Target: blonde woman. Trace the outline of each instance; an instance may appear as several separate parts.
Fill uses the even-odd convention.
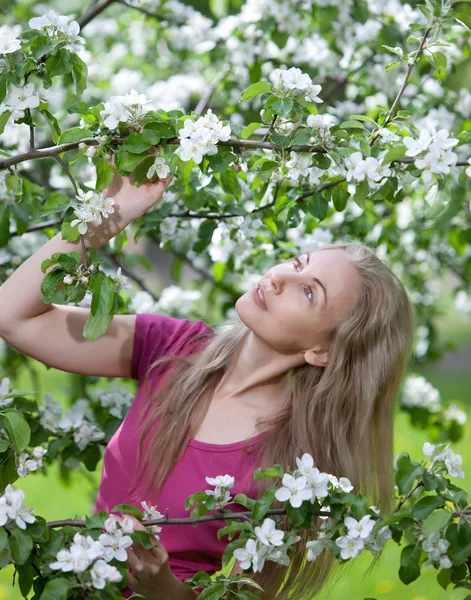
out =
[[[201,320],[195,322],[158,315],[115,315],[106,334],[92,342],[85,342],[82,333],[89,309],[41,302],[42,262],[56,252],[82,251],[80,242],[63,241],[59,233],[19,267],[0,289],[1,336],[14,347],[45,364],[74,373],[106,377],[133,378],[139,382],[137,395],[124,421],[107,446],[96,509],[110,510],[118,503],[146,504],[171,517],[189,516],[183,505],[189,494],[209,488],[205,478],[228,474],[236,478],[230,495],[242,492],[254,498],[279,480],[267,478],[254,485],[252,471],[276,464],[296,466],[295,458],[309,452],[320,470],[350,479],[356,491],[362,491],[382,510],[390,509],[393,497],[393,428],[395,399],[410,356],[413,327],[412,307],[402,284],[368,247],[355,242],[337,243],[274,265],[261,276],[257,287],[238,298],[235,307],[240,319],[215,330]],[[191,599],[198,595],[182,582],[201,569],[211,574],[221,569],[221,557],[228,538],[218,541],[217,530],[223,523],[215,521],[197,525],[164,526],[152,551],[135,544],[129,550],[129,588],[152,600]],[[306,533],[295,547],[289,567],[267,561],[262,572],[251,576],[265,588],[264,599],[311,599],[322,586],[333,562],[324,552],[315,562],[303,564],[304,546],[310,535]],[[98,249],[158,201],[171,179],[133,186],[131,179],[116,175],[105,195],[115,198],[115,213],[85,234],[85,245]],[[282,527],[290,524],[282,517]]]

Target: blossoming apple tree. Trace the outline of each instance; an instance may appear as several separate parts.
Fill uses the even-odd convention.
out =
[[[55,254],[44,262],[43,302],[71,303],[91,307],[83,338],[91,341],[104,334],[116,312],[165,312],[177,316],[208,319],[216,305],[219,318],[231,317],[235,298],[252,287],[276,258],[287,259],[341,237],[360,239],[372,246],[404,283],[419,315],[414,357],[417,364],[438,358],[447,347],[435,328],[439,279],[452,272],[456,304],[465,317],[471,315],[469,242],[471,155],[471,93],[459,83],[465,79],[469,48],[471,13],[460,12],[447,0],[410,1],[256,0],[213,1],[208,15],[178,0],[97,0],[77,15],[61,15],[59,7],[18,5],[0,29],[0,272],[2,280],[58,230],[66,240],[83,239],[90,225],[102,225],[114,211],[114,200],[104,193],[117,171],[123,176],[134,175],[136,185],[172,174],[172,183],[161,201],[99,251],[87,248],[83,261],[77,253]],[[214,518],[225,522],[218,534],[229,537],[222,565],[236,557],[245,573],[230,577],[198,573],[185,584],[202,589],[201,598],[254,598],[257,585],[249,578],[270,560],[289,565],[291,547],[301,539],[297,534],[318,515],[324,521],[305,548],[308,562],[327,550],[344,563],[366,550],[376,556],[389,539],[403,547],[398,577],[406,584],[416,580],[427,565],[437,570],[438,584],[470,589],[471,524],[468,494],[453,481],[464,477],[460,458],[449,446],[462,436],[467,414],[455,403],[443,404],[438,393],[424,378],[411,373],[402,390],[400,407],[428,436],[420,463],[405,452],[396,457],[397,509],[390,515],[379,514],[342,474],[321,473],[309,453],[295,459],[297,463],[254,472],[254,480],[274,476],[279,481],[258,500],[230,493],[235,479],[228,474],[206,479],[211,488],[189,497],[186,505],[191,523]],[[48,391],[38,403],[28,391],[10,390],[10,378],[29,358],[7,346],[3,354],[0,398],[0,568],[13,563],[21,593],[39,598],[120,598],[127,581],[126,549],[134,540],[149,548],[163,526],[173,522],[154,507],[121,505],[86,518],[49,522],[36,514],[14,482],[55,461],[69,470],[81,465],[94,470],[134,396],[115,384],[100,389],[95,378],[83,377],[80,395],[65,412]],[[148,259],[125,248],[132,233],[172,255],[174,281],[180,284],[183,265],[195,271],[194,290],[169,285],[158,298],[134,271],[137,264],[150,268]],[[275,499],[282,502],[292,529],[280,529],[280,510],[270,508]],[[124,512],[142,520],[147,530],[138,531]],[[236,514],[226,509],[231,500],[248,509]]]

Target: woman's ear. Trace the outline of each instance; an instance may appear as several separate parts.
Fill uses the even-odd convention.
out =
[[[325,367],[327,363],[328,359],[328,351],[325,349],[315,348],[310,350],[307,350],[304,354],[305,361],[314,366],[320,366]]]

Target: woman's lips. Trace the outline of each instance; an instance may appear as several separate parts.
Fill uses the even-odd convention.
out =
[[[251,294],[255,302],[261,309],[266,310],[267,310],[267,308],[265,304],[261,299],[258,292],[258,288],[254,288],[251,292]]]

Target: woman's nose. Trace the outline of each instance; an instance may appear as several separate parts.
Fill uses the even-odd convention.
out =
[[[287,282],[292,278],[294,274],[292,273],[279,271],[273,272],[270,276],[270,281],[274,292],[278,294],[282,292]]]

